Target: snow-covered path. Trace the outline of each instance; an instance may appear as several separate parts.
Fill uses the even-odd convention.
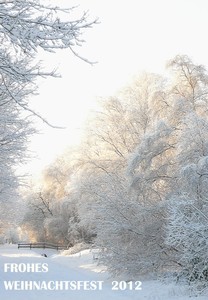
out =
[[[158,282],[148,281],[142,283],[142,290],[112,290],[112,279],[110,279],[108,274],[102,267],[98,267],[93,259],[92,253],[88,250],[83,251],[79,254],[68,256],[60,255],[57,251],[49,250],[37,250],[17,249],[17,245],[0,246],[0,299],[5,300],[35,300],[39,299],[44,300],[97,300],[162,300],[188,300],[192,299],[179,288],[173,285],[165,286]],[[81,282],[80,290],[5,290],[4,281],[19,281],[52,282],[57,281],[62,282],[66,281]],[[48,267],[48,272],[9,272],[5,272],[5,263],[9,269],[12,263],[19,264],[36,264],[36,266],[41,266],[46,263]],[[99,286],[98,282],[102,282],[102,290],[84,290],[82,286],[83,282],[95,282]],[[207,300],[207,297],[198,297],[197,300]],[[41,256],[41,253],[46,253],[48,257]],[[90,287],[87,283],[86,288]]]
[[[111,286],[111,282],[106,272],[102,272],[93,261],[91,251],[83,251],[81,254],[69,256],[62,256],[57,254],[57,251],[49,250],[37,250],[17,249],[17,246],[0,246],[0,274],[1,278],[0,285],[0,298],[4,300],[36,300],[40,297],[42,300],[53,299],[67,300],[100,299],[115,299],[128,300],[132,292],[112,291]],[[84,290],[82,286],[80,290],[72,291],[74,290],[28,290],[5,290],[4,281],[56,281],[95,282],[101,281],[103,282],[101,290]],[[24,264],[39,264],[47,263],[48,267],[48,272],[4,272],[4,265],[9,263]],[[47,258],[40,255],[45,252],[48,256]]]

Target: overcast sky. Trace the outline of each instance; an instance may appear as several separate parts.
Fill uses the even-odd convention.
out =
[[[46,54],[40,57],[48,69],[57,67],[63,79],[48,79],[40,83],[39,95],[32,99],[32,106],[50,122],[56,125],[65,126],[66,130],[58,130],[49,128],[41,122],[37,122],[38,128],[42,130],[42,134],[34,136],[31,140],[30,148],[37,157],[28,164],[27,168],[31,173],[39,171],[50,162],[68,146],[78,142],[85,121],[89,111],[94,109],[97,97],[112,95],[123,86],[129,83],[133,76],[144,70],[160,73],[164,71],[166,61],[178,54],[188,54],[195,62],[205,65],[208,69],[208,0],[202,0],[76,0],[52,0],[48,2],[69,7],[80,4],[77,13],[84,10],[89,10],[90,19],[99,18],[100,23],[87,31],[83,36],[86,42],[78,51],[82,55],[92,61],[99,62],[92,66],[76,58],[68,51],[59,51],[56,55]]]

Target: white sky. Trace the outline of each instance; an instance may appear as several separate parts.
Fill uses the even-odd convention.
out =
[[[160,73],[164,71],[165,62],[178,54],[187,54],[196,62],[205,65],[208,69],[208,0],[99,0],[49,0],[53,3],[69,7],[80,4],[79,10],[89,10],[92,19],[98,17],[101,23],[88,30],[83,36],[86,41],[82,48],[78,49],[81,55],[93,61],[99,61],[93,67],[77,59],[68,51],[60,51],[55,55],[47,54],[42,57],[46,66],[52,69],[57,66],[63,79],[48,79],[40,83],[39,96],[31,99],[33,107],[39,112],[50,122],[56,125],[65,126],[66,130],[58,130],[49,128],[40,122],[36,125],[42,130],[42,134],[34,136],[31,140],[30,150],[35,152],[38,159],[34,159],[25,167],[32,173],[40,171],[45,165],[49,163],[68,146],[78,142],[85,121],[90,110],[94,108],[96,98],[101,96],[112,95],[120,88],[128,83],[134,75],[144,70]]]

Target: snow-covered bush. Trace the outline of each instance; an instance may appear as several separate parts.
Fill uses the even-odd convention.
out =
[[[196,199],[189,199],[186,194],[182,196],[174,197],[169,204],[169,219],[167,227],[167,237],[166,241],[169,246],[175,248],[175,260],[180,266],[177,277],[185,278],[190,285],[196,286],[197,289],[202,289],[207,286],[208,278],[208,255],[207,251],[208,245],[208,206],[206,203],[201,209]]]

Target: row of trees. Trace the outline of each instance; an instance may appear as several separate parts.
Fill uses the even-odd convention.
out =
[[[81,242],[92,243],[103,250],[100,258],[114,274],[125,273],[131,278],[143,274],[159,274],[165,270],[175,270],[178,277],[183,276],[200,290],[206,286],[208,277],[207,260],[207,237],[208,201],[207,196],[208,164],[208,117],[207,113],[208,91],[208,74],[203,66],[194,64],[188,56],[177,56],[168,63],[170,74],[166,78],[155,74],[144,74],[136,79],[132,85],[122,90],[119,95],[101,100],[101,108],[89,122],[84,140],[79,148],[64,155],[45,171],[45,180],[40,194],[31,200],[24,222],[25,229],[37,238],[53,238],[57,241],[68,241],[70,246]],[[39,215],[42,231],[36,225],[35,221]]]
[[[43,2],[36,0],[16,0],[6,1],[0,1],[0,234],[8,227],[12,220],[17,219],[15,213],[20,205],[17,200],[19,198],[17,190],[19,183],[19,179],[15,174],[15,167],[25,160],[25,153],[28,137],[35,132],[32,124],[34,116],[38,117],[47,123],[44,119],[35,112],[31,110],[30,105],[31,96],[37,92],[37,87],[36,82],[39,77],[56,76],[53,71],[45,71],[37,60],[38,54],[42,51],[54,52],[58,49],[70,49],[74,55],[78,55],[75,51],[76,47],[82,45],[82,41],[81,36],[84,29],[90,28],[94,22],[87,21],[87,15],[85,14],[78,19],[73,18],[73,9],[62,9],[45,5]]]

